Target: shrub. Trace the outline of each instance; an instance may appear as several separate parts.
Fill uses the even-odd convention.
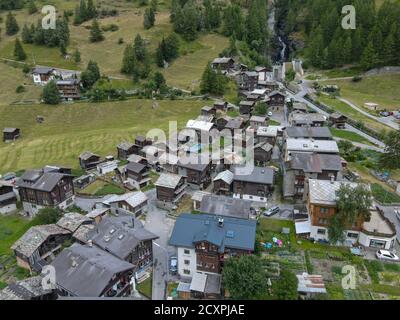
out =
[[[366,267],[371,279],[373,283],[379,283],[379,272],[382,272],[383,270],[383,264],[378,261],[365,261],[365,267]]]
[[[21,85],[19,85],[16,89],[16,93],[20,93],[25,92],[25,87]]]
[[[102,30],[106,32],[110,31],[113,32],[118,31],[119,29],[118,25],[114,24],[108,24],[110,25],[106,25],[102,26]]]
[[[371,185],[371,190],[373,195],[376,200],[382,203],[396,203],[400,202],[400,196],[392,192],[390,192],[386,190],[380,185],[376,183],[375,183]]]

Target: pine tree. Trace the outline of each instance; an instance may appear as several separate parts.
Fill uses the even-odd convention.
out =
[[[87,14],[86,18],[89,19],[87,20],[95,18],[97,14],[97,11],[95,6],[93,0],[88,0],[87,5]]]
[[[371,40],[365,49],[361,57],[360,64],[361,66],[364,70],[368,70],[376,66],[377,60],[377,56],[372,42]]]
[[[19,30],[19,27],[16,19],[14,15],[10,12],[9,12],[6,18],[6,34],[10,36],[17,34]]]
[[[143,62],[147,57],[147,52],[146,48],[145,43],[142,37],[141,37],[139,33],[135,38],[134,41],[134,48],[136,59]]]
[[[164,46],[164,56],[165,60],[169,62],[174,60],[175,59],[179,56],[179,40],[176,34],[172,33],[165,39]]]
[[[158,47],[156,50],[156,62],[157,66],[161,68],[164,67],[164,60],[165,62],[162,50],[160,46],[160,43]]]
[[[154,77],[154,82],[157,89],[161,89],[166,85],[166,81],[163,75],[159,72],[155,72]]]
[[[56,105],[60,103],[61,102],[61,98],[60,93],[56,85],[55,81],[50,81],[44,88],[42,94],[42,98],[45,104]]]
[[[79,9],[79,16],[82,23],[88,19],[88,13],[87,6],[85,0],[80,0]]]
[[[100,74],[100,70],[96,62],[90,60],[86,69],[81,75],[82,85],[83,83],[84,88],[89,89],[99,80],[101,76]]]
[[[158,1],[156,0],[151,0],[150,5],[154,12],[158,11],[157,10],[158,5]]]
[[[223,15],[223,34],[227,36],[231,36],[234,35],[238,40],[242,40],[245,32],[244,31],[244,19],[243,14],[241,8],[237,5],[231,5],[226,8]]]
[[[172,0],[171,4],[170,17],[170,22],[174,22],[176,15],[179,9],[180,10],[181,10],[180,3],[179,5],[179,0]]]
[[[196,39],[198,34],[199,15],[194,3],[192,0],[190,0],[184,5],[182,10],[178,12],[174,26],[176,32],[181,34],[185,40],[192,41]]]
[[[61,40],[59,45],[60,51],[62,56],[66,56],[67,54],[67,47],[64,40]]]
[[[317,67],[321,67],[322,65],[322,61],[324,49],[324,43],[322,34],[322,30],[319,26],[318,28],[314,30],[310,37],[310,42],[308,50],[308,57],[312,65]]]
[[[103,31],[102,31],[98,22],[97,19],[94,19],[91,27],[90,36],[90,41],[93,42],[99,42],[104,40]]]
[[[385,65],[392,65],[396,63],[397,54],[396,47],[395,39],[397,30],[397,28],[396,24],[393,24],[391,28],[390,32],[384,41],[383,46],[382,55],[382,59]]]
[[[25,23],[21,34],[22,42],[25,43],[29,44],[33,43],[33,35],[31,27],[30,29]]]
[[[73,24],[76,25],[80,25],[83,21],[80,16],[80,11],[79,6],[76,6],[74,13],[74,19]]]
[[[74,53],[74,62],[76,63],[80,63],[81,61],[81,55],[78,49],[76,49]]]
[[[351,62],[352,58],[352,41],[350,35],[347,35],[344,42],[343,41],[342,56],[343,61],[342,62],[346,64]]]
[[[362,53],[362,48],[361,37],[362,31],[360,26],[359,28],[357,28],[353,34],[352,39],[352,61],[359,61],[360,58]]]
[[[146,8],[145,12],[144,13],[144,17],[143,24],[145,29],[149,29],[154,26],[155,20],[155,14],[153,9],[151,8]]]
[[[122,73],[127,74],[133,74],[135,70],[136,68],[137,70],[137,62],[135,52],[132,45],[127,45],[124,52],[121,70]]]
[[[14,56],[16,60],[21,61],[27,60],[26,59],[27,57],[25,52],[19,39],[18,37],[15,42],[14,52]]]
[[[38,10],[35,4],[34,0],[30,0],[28,4],[28,10],[29,14],[33,14],[37,12]]]

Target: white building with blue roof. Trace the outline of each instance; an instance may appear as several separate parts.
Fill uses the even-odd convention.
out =
[[[209,273],[221,273],[224,260],[234,255],[249,254],[253,253],[255,248],[256,230],[256,221],[208,214],[182,214],[177,219],[168,244],[177,247],[178,269],[178,274],[182,277],[190,278],[198,271]]]

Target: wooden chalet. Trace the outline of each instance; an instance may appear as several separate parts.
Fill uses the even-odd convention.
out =
[[[62,246],[65,241],[71,237],[71,232],[54,224],[50,224],[46,225],[41,225],[32,227],[19,239],[12,245],[11,249],[13,250],[17,260],[17,265],[30,271],[40,272],[43,267],[54,259],[54,255],[62,250]]]
[[[24,212],[31,217],[36,215],[41,208],[50,207],[57,207],[61,209],[65,209],[73,204],[74,200],[74,193],[73,176],[70,174],[65,172],[62,168],[44,167],[43,169],[37,170],[26,171],[16,183],[22,203]]]
[[[185,177],[180,175],[168,173],[162,173],[158,179],[155,183],[156,189],[157,200],[162,203],[169,203],[175,205],[179,202],[185,193],[186,186],[187,186]]]
[[[118,158],[122,160],[127,160],[130,155],[139,153],[139,149],[138,146],[132,143],[125,141],[123,142],[122,142],[117,146],[117,150]]]
[[[98,164],[99,164],[102,162],[100,156],[89,151],[86,151],[79,155],[80,166],[82,169],[87,170],[96,168]]]
[[[125,178],[128,180],[132,180],[132,182],[140,188],[142,188],[148,185],[151,180],[149,176],[149,169],[146,165],[139,163],[131,162],[126,165],[125,170]]]
[[[255,101],[251,101],[243,100],[239,103],[239,110],[240,114],[248,115],[251,114],[252,111],[255,105]]]
[[[228,71],[234,68],[234,66],[235,62],[233,58],[227,57],[220,57],[222,58],[217,58],[212,61],[211,66],[214,70]]]
[[[20,137],[20,129],[18,128],[4,128],[3,131],[3,142],[14,141]]]
[[[336,112],[331,114],[330,113],[329,119],[333,126],[334,126],[339,129],[344,129],[348,120],[347,117],[340,113]]]
[[[59,91],[62,99],[69,101],[73,100],[80,99],[81,96],[80,91],[80,84],[81,86],[80,80],[76,79],[68,79],[66,80],[57,80],[56,83],[57,88]]]

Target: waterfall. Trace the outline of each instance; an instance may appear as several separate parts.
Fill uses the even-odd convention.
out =
[[[286,52],[287,46],[285,42],[284,42],[280,36],[278,36],[278,40],[280,44],[282,47],[282,49],[281,49],[279,58],[280,62],[285,62]]]

